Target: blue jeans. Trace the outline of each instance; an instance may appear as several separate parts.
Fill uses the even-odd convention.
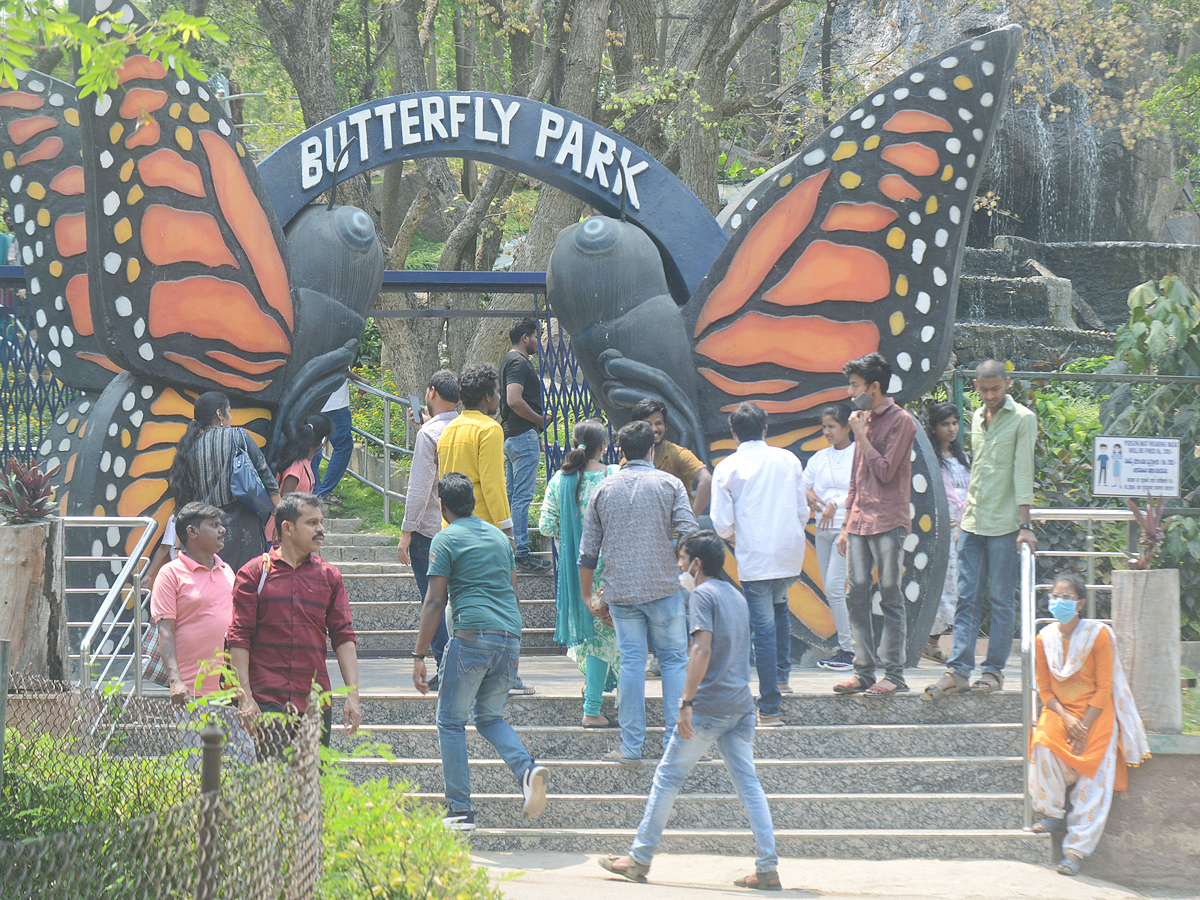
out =
[[[678,704],[685,680],[687,661],[687,641],[683,590],[669,596],[636,605],[611,605],[610,609],[616,632],[617,646],[621,657],[619,718],[622,738],[621,753],[628,758],[641,758],[646,728],[645,701],[645,670],[649,641],[653,642],[661,668],[664,717],[666,729],[663,741],[664,751],[669,744],[678,714]]]
[[[903,545],[907,532],[902,526],[883,533],[868,535],[849,534],[847,560],[849,583],[847,603],[855,652],[854,665],[856,675],[863,684],[870,685],[875,682],[876,669],[882,666],[888,681],[901,688],[908,687],[904,678],[907,630],[907,603],[901,588]],[[875,618],[872,613],[872,574],[877,575],[883,624],[882,631],[877,633]]]
[[[756,872],[763,873],[775,871],[778,865],[772,819],[766,797],[756,774],[753,753],[756,720],[754,712],[726,716],[706,716],[694,714],[692,720],[695,736],[684,740],[677,732],[673,733],[668,747],[655,772],[652,789],[645,812],[630,850],[630,858],[642,865],[650,865],[670,815],[674,801],[686,778],[702,756],[715,741],[741,803],[747,812],[755,839],[757,853]]]
[[[504,440],[505,470],[507,490],[513,524],[513,535],[516,557],[529,555],[529,510],[533,500],[540,455],[540,441],[536,429]]]
[[[471,810],[468,754],[465,727],[473,708],[476,731],[492,745],[520,783],[525,772],[533,765],[533,761],[514,729],[503,718],[509,690],[515,681],[520,645],[520,638],[473,632],[471,642],[454,636],[446,647],[444,668],[440,673],[437,713],[437,726],[448,805],[452,813]]]
[[[410,561],[415,581],[422,604],[428,589],[428,559],[432,538],[415,531],[412,534],[409,550]],[[449,636],[444,615],[438,625],[430,646],[435,658],[440,673],[445,649]]]
[[[325,413],[331,420],[334,427],[329,440],[331,454],[314,492],[319,497],[328,497],[344,475],[353,450],[353,436],[351,430],[352,420],[350,408],[343,408]]]
[[[750,622],[759,689],[758,709],[763,716],[778,716],[782,697],[778,685],[788,683],[791,668],[790,655],[791,646],[790,615],[786,600],[787,591],[795,578],[781,578],[759,581],[742,581],[741,588],[749,608]]]
[[[975,649],[980,623],[985,584],[991,601],[991,621],[987,654],[981,669],[983,673],[1001,674],[1011,651],[1016,619],[1016,594],[1019,566],[1016,532],[998,536],[983,536],[961,530],[958,540],[958,600],[953,629],[953,648],[948,667],[958,675],[969,678],[975,664]]]

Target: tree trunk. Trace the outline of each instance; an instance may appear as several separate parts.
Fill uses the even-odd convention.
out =
[[[57,680],[68,680],[70,675],[66,633],[67,613],[65,602],[63,525],[59,518],[20,525],[0,525],[0,639],[11,641],[10,669],[17,672]]]
[[[474,34],[469,33],[464,21],[462,8],[457,8],[455,12],[453,24],[455,47],[455,59],[456,89],[461,92],[473,91],[473,78],[476,56],[474,42]],[[466,200],[473,200],[478,189],[478,170],[474,160],[464,159],[461,182],[462,192]]]

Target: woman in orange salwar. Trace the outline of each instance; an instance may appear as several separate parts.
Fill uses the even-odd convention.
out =
[[[1033,807],[1043,818],[1032,827],[1035,833],[1065,832],[1063,843],[1064,856],[1057,869],[1063,875],[1078,875],[1082,859],[1094,851],[1105,826],[1113,791],[1126,789],[1126,765],[1139,765],[1149,754],[1145,733],[1118,658],[1111,629],[1101,621],[1079,618],[1088,596],[1084,581],[1073,573],[1058,574],[1050,598],[1050,613],[1058,620],[1039,631],[1036,646],[1037,687],[1043,707],[1031,744],[1030,785]],[[1068,788],[1073,785],[1070,813],[1066,811]]]

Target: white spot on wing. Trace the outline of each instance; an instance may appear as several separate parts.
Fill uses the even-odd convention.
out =
[[[740,214],[735,214],[731,217],[730,222],[732,228],[736,229],[741,226],[742,218]]]
[[[97,99],[95,103],[95,112],[97,116],[103,116],[110,110],[112,101],[111,95],[107,93]]]
[[[919,213],[915,210],[910,212],[908,218],[911,224],[915,225],[919,225],[922,219]]]
[[[900,368],[906,372],[910,370],[912,363],[912,359],[909,353],[902,351],[896,355],[896,361]]]
[[[826,157],[825,151],[821,148],[817,148],[806,154],[803,158],[803,162],[808,166],[815,166],[823,162]]]
[[[958,154],[962,148],[961,142],[958,138],[952,137],[945,142],[946,149],[953,154]]]
[[[866,130],[873,128],[876,123],[876,119],[874,115],[870,115],[865,118],[861,123],[861,127]]]
[[[871,102],[873,106],[878,107],[882,105],[886,101],[886,97],[882,94],[877,94],[872,98]]]
[[[927,245],[923,239],[914,239],[912,243],[912,259],[917,265],[922,264]]]
[[[986,92],[979,98],[980,105],[986,108],[991,107],[994,101],[994,97],[992,93]]]
[[[925,79],[925,75],[921,72],[913,72],[910,76],[910,81],[914,83],[922,83]]]
[[[956,67],[958,64],[958,57],[950,56],[940,60],[940,66],[944,69],[950,69]]]
[[[903,382],[897,375],[893,373],[890,379],[887,393],[892,394],[898,393],[903,388]]]
[[[839,138],[844,132],[844,128],[840,125],[836,125],[830,132],[830,137],[835,138]]]
[[[945,286],[948,280],[946,272],[941,268],[935,266],[932,271],[933,279],[937,286]]]
[[[114,299],[114,307],[117,313],[122,317],[129,317],[132,313],[132,305],[130,300],[127,296],[121,295]]]
[[[938,229],[935,235],[935,244],[939,247],[945,247],[948,241],[948,231],[945,229]]]
[[[920,335],[922,342],[929,342],[933,337],[935,333],[935,329],[931,326],[923,327]]]
[[[103,210],[106,216],[111,216],[115,214],[120,207],[120,199],[118,194],[114,191],[110,191],[103,199]]]
[[[989,61],[984,61],[981,67],[983,72],[985,76],[991,76],[995,71],[995,67],[993,63]]]
[[[947,100],[947,94],[941,87],[934,87],[930,88],[928,96],[935,100],[942,101]]]
[[[906,87],[897,88],[893,93],[893,97],[897,100],[905,100],[909,95],[909,89]]]
[[[121,263],[121,259],[120,255],[114,252],[110,252],[105,255],[103,262],[104,270],[110,274],[114,274],[119,270]]]

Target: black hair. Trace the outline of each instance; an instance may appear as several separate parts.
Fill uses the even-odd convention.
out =
[[[313,507],[322,508],[322,502],[318,497],[310,493],[302,492],[293,492],[282,497],[275,508],[275,525],[280,528],[280,534],[282,534],[282,523],[289,522],[294,525],[301,516],[304,508]]]
[[[952,402],[938,402],[930,405],[927,410],[926,419],[926,431],[936,451],[941,466],[947,466],[946,458],[942,456],[940,442],[936,432],[937,427],[942,423],[951,419],[956,419],[961,422],[962,417],[959,408]],[[970,463],[962,444],[960,427],[959,435],[948,445],[951,453],[965,468],[970,469]]]
[[[496,367],[490,363],[474,363],[463,368],[458,381],[461,402],[465,408],[472,409],[478,408],[483,402],[487,398],[498,390],[498,373]]]
[[[1062,570],[1053,577],[1051,584],[1052,587],[1062,580],[1070,584],[1076,595],[1079,600],[1088,600],[1089,594],[1085,581],[1081,576],[1075,572],[1070,570]]]
[[[867,384],[878,383],[882,392],[887,394],[892,374],[891,365],[883,355],[877,352],[873,352],[848,362],[843,366],[843,375],[847,377],[854,375],[861,377]]]
[[[667,419],[667,407],[664,401],[657,398],[647,398],[638,402],[631,410],[631,419],[634,421],[644,421],[648,419],[653,415],[657,413],[662,414],[665,423]]]
[[[430,379],[429,385],[444,401],[457,404],[460,400],[460,391],[458,377],[451,371],[444,368],[434,373]]]
[[[627,424],[618,431],[617,438],[618,444],[624,456],[627,461],[644,460],[654,444],[654,433],[652,427],[644,421],[634,421]]]
[[[322,413],[316,413],[306,416],[300,425],[280,451],[274,468],[279,473],[300,459],[308,459],[315,445],[329,437],[333,429],[333,424],[330,418]]]
[[[509,330],[510,343],[514,346],[524,337],[538,334],[538,326],[534,319],[526,317],[517,320],[513,323]]]
[[[572,446],[561,467],[563,474],[568,475],[581,472],[598,449],[606,445],[609,439],[608,429],[604,422],[596,418],[589,418],[578,421],[572,431]],[[576,505],[579,505],[580,494],[583,481],[581,477],[577,482],[575,494]]]
[[[999,377],[1004,378],[1008,378],[1008,372],[1004,364],[994,359],[986,359],[978,364],[976,368],[974,377],[977,379]]]
[[[761,440],[767,425],[767,414],[761,407],[754,403],[747,401],[739,404],[729,416],[729,426],[739,441],[746,441]]]
[[[843,427],[848,427],[849,423],[850,409],[846,404],[830,404],[822,408],[820,412],[820,418],[829,417],[834,419]],[[853,440],[853,434],[851,431],[851,440]]]
[[[198,526],[205,521],[215,518],[224,523],[225,517],[221,509],[211,504],[198,501],[194,501],[185,505],[180,511],[175,514],[176,532],[180,544],[186,547],[188,527]]]
[[[685,552],[692,558],[700,561],[703,573],[709,577],[718,577],[723,570],[726,553],[726,548],[724,542],[714,531],[705,529],[692,532],[683,539],[679,547],[680,551]]]
[[[456,472],[449,472],[438,481],[438,495],[443,505],[454,515],[459,518],[464,518],[472,515],[476,502],[472,483],[469,477],[462,473]]]
[[[212,425],[218,413],[231,407],[229,399],[223,392],[211,391],[199,395],[194,402],[193,416],[177,446],[169,477],[172,494],[179,508],[193,501],[201,499],[198,468],[195,458],[195,445],[201,433]]]

